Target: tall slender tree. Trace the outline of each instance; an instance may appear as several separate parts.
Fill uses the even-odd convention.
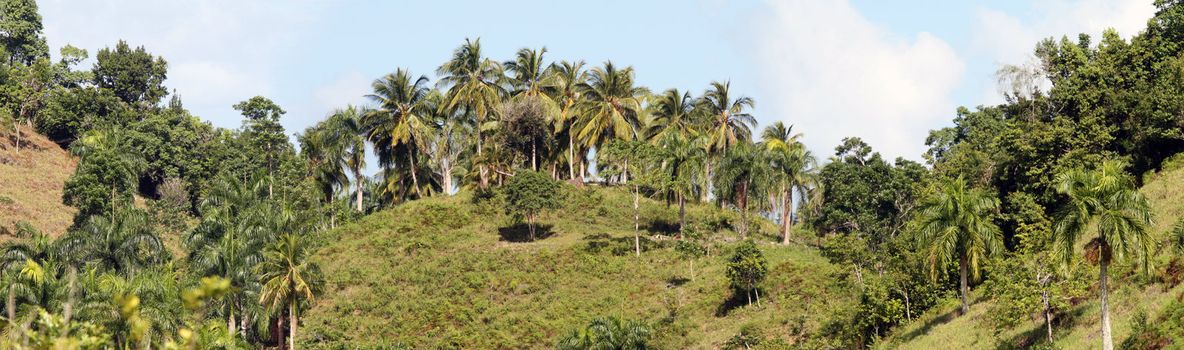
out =
[[[579,145],[574,142],[577,134],[576,123],[580,118],[575,115],[582,107],[583,100],[580,92],[581,88],[587,81],[587,71],[582,67],[586,64],[582,61],[562,61],[553,64],[551,68],[554,85],[552,99],[556,101],[559,108],[559,113],[554,123],[557,134],[565,135],[567,140],[567,150],[569,178],[581,182],[584,176],[584,152],[578,149]],[[577,164],[581,168],[577,177],[576,170]],[[577,160],[577,155],[581,156]]]
[[[772,159],[771,164],[774,170],[777,184],[775,186],[776,192],[772,194],[776,202],[774,206],[780,209],[780,222],[782,226],[783,244],[789,244],[795,207],[794,194],[804,195],[809,187],[813,185],[814,175],[813,171],[816,164],[816,160],[800,141],[802,134],[793,132],[793,125],[787,126],[779,121],[765,128],[762,134],[762,143]],[[805,196],[799,196],[799,203]]]
[[[580,87],[580,93],[586,101],[580,114],[582,118],[577,136],[588,147],[597,149],[613,139],[631,140],[636,138],[643,109],[643,102],[649,91],[643,87],[636,86],[634,80],[634,72],[632,67],[619,68],[610,61],[601,66],[590,70],[588,82]],[[629,176],[625,173],[624,180]]]
[[[407,70],[399,69],[394,73],[389,74],[372,83],[373,93],[366,96],[379,105],[377,109],[370,112],[365,123],[368,137],[379,150],[380,162],[388,171],[400,161],[404,161],[407,166],[405,172],[411,180],[410,189],[419,197],[424,196],[418,176],[420,159],[415,156],[423,150],[432,126],[430,105],[427,100],[431,92],[428,78],[424,76],[415,77]],[[392,184],[388,184],[387,191],[393,190]],[[405,184],[398,187],[406,188]]]
[[[289,349],[296,349],[295,342],[301,305],[313,302],[316,295],[320,294],[323,284],[319,267],[311,261],[312,251],[306,238],[299,234],[285,233],[263,253],[263,259],[257,268],[262,285],[259,302],[274,313],[281,314],[287,312]]]
[[[933,189],[933,193],[922,202],[917,218],[919,241],[927,247],[932,276],[936,276],[937,269],[956,259],[959,267],[961,303],[963,315],[969,311],[968,287],[968,277],[979,278],[980,264],[989,255],[999,252],[1003,249],[1001,231],[992,219],[999,206],[998,200],[983,190],[969,187],[962,178],[943,180]]]
[[[737,230],[742,239],[746,239],[749,227],[749,221],[748,214],[752,205],[750,198],[761,198],[768,190],[775,176],[769,166],[770,160],[768,155],[762,148],[746,143],[742,143],[730,148],[720,162],[716,171],[715,186],[718,198],[734,203],[740,214],[740,221],[737,226]]]
[[[695,100],[689,92],[681,92],[677,89],[670,89],[656,96],[650,106],[650,113],[651,119],[646,128],[644,135],[650,142],[655,143],[666,138],[666,134],[676,134],[684,136],[695,136],[702,133],[703,119],[699,109],[695,109]]]
[[[1075,245],[1088,230],[1095,229],[1097,235],[1084,246],[1087,259],[1099,265],[1099,290],[1101,306],[1101,318],[1102,348],[1106,350],[1113,349],[1108,293],[1109,289],[1108,267],[1115,257],[1120,258],[1129,257],[1139,259],[1145,269],[1149,264],[1150,247],[1157,242],[1149,234],[1148,227],[1152,221],[1152,216],[1147,198],[1136,189],[1134,179],[1125,171],[1126,163],[1108,159],[1093,170],[1075,169],[1056,175],[1056,190],[1067,198],[1067,203],[1057,212],[1054,227],[1054,246],[1066,262],[1071,261],[1076,249]]]
[[[498,105],[506,92],[499,82],[502,76],[502,68],[497,62],[482,56],[480,39],[472,40],[466,39],[464,43],[453,52],[452,58],[437,69],[437,73],[440,77],[438,84],[441,88],[446,88],[446,100],[440,107],[447,111],[460,113],[474,119],[477,161],[482,163],[478,165],[480,186],[485,187],[489,182],[489,174],[483,160],[483,133],[487,128],[486,123],[492,121]]]

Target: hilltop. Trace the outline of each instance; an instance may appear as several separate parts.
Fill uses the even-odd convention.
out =
[[[769,263],[770,274],[764,286],[762,305],[743,306],[743,296],[733,299],[723,268],[737,237],[723,224],[735,215],[706,204],[688,207],[688,217],[699,227],[709,248],[709,255],[695,261],[693,277],[689,261],[681,260],[673,249],[678,207],[643,198],[641,205],[644,253],[636,258],[633,253],[632,197],[625,189],[593,187],[578,189],[567,187],[564,207],[541,219],[548,233],[535,242],[524,242],[525,229],[489,204],[474,204],[470,194],[422,199],[371,215],[324,234],[327,243],[314,260],[320,264],[328,281],[325,293],[306,314],[301,340],[314,348],[410,346],[416,348],[551,348],[559,337],[599,316],[615,316],[647,322],[655,329],[656,343],[664,348],[718,348],[742,330],[792,342],[823,327],[821,318],[852,302],[857,295],[830,276],[840,271],[812,248],[796,244],[785,246],[773,244],[776,227],[762,218],[757,240]]]
[[[74,172],[76,161],[67,151],[45,137],[26,128],[22,128],[21,148],[16,150],[14,140],[8,136],[0,144],[0,227],[12,230],[17,222],[25,221],[40,231],[54,237],[63,235],[72,222],[76,209],[62,203],[62,191],[67,178]],[[4,235],[0,235],[0,240],[9,239]]]

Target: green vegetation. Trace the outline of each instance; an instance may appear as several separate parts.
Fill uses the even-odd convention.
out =
[[[372,82],[368,105],[342,107],[291,139],[280,121],[288,112],[263,95],[232,105],[244,117],[240,129],[217,128],[188,113],[178,92],[168,94],[166,59],[122,41],[97,52],[92,68],[80,68],[88,52],[66,45],[51,62],[34,0],[0,0],[0,116],[0,211],[4,220],[0,262],[0,347],[21,349],[466,348],[807,348],[1114,348],[1157,349],[1184,345],[1180,331],[1184,274],[1183,134],[1184,3],[1156,0],[1157,14],[1129,41],[1107,30],[1098,42],[1085,35],[1039,41],[1031,65],[1002,67],[998,73],[1006,102],[957,111],[952,126],[930,132],[924,162],[885,159],[858,137],[845,138],[822,164],[801,142],[801,134],[781,121],[758,129],[751,98],[732,90],[730,81],[713,81],[699,94],[640,86],[633,66],[548,60],[546,49],[523,48],[504,63],[484,56],[480,40],[466,40],[428,77],[400,67]],[[377,174],[365,174],[368,149],[376,155]]]

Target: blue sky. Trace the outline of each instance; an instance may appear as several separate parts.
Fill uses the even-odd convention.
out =
[[[505,61],[520,47],[548,47],[548,59],[582,59],[596,65],[606,60],[636,67],[638,81],[656,91],[674,87],[700,93],[711,80],[732,80],[734,90],[757,99],[754,112],[762,126],[778,119],[796,125],[811,149],[826,157],[844,136],[860,136],[889,157],[920,159],[927,130],[948,125],[956,107],[1000,102],[992,74],[1000,63],[1026,63],[1031,48],[1041,37],[1097,33],[1111,26],[1127,37],[1138,32],[1154,12],[1151,0],[939,1],[886,1],[734,0],[562,2],[558,1],[256,1],[42,0],[40,4],[51,48],[71,44],[94,52],[123,38],[170,61],[169,89],[176,89],[190,111],[222,127],[238,127],[241,119],[229,106],[257,94],[272,98],[290,112],[283,121],[290,133],[305,129],[336,107],[363,102],[370,81],[401,66],[434,79],[434,70],[467,37],[480,37],[489,57]]]

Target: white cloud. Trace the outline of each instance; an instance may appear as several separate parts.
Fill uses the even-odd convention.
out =
[[[343,107],[350,104],[357,106],[364,105],[367,101],[364,96],[370,92],[370,85],[373,79],[366,78],[362,73],[354,71],[341,75],[335,80],[319,88],[314,92],[314,96],[319,108],[326,110],[330,110]]]
[[[844,136],[859,136],[888,158],[899,156],[919,160],[927,131],[947,118],[954,108],[950,93],[960,82],[964,65],[956,52],[942,40],[928,33],[921,33],[912,38],[900,38],[867,20],[845,1],[821,1],[794,0],[769,3],[754,15],[755,31],[754,53],[766,92],[762,107],[806,132],[806,143],[821,156],[827,156]]]
[[[1155,9],[1151,1],[1141,0],[1052,0],[1054,1],[1032,2],[1028,18],[1022,19],[1015,14],[984,7],[977,8],[971,44],[972,54],[988,57],[994,65],[1009,64],[1025,64],[1032,60],[1032,51],[1039,40],[1051,37],[1058,39],[1065,35],[1075,41],[1078,33],[1091,34],[1096,44],[1100,39],[1100,35],[1106,28],[1112,28],[1125,38],[1136,35],[1146,27],[1147,20],[1154,15]],[[984,86],[981,90],[990,103],[1003,101],[994,86]]]
[[[287,51],[296,46],[301,30],[314,19],[321,4],[315,1],[245,1],[227,0],[191,1],[113,0],[109,1],[43,0],[40,4],[46,35],[53,49],[69,44],[87,49],[93,58],[98,49],[113,46],[120,38],[135,46],[145,46],[147,50],[169,61],[169,77],[165,84],[169,88],[178,90],[187,108],[196,114],[219,125],[233,127],[238,126],[238,115],[229,107],[234,103],[255,95],[275,92],[274,78],[280,73],[275,68]]]

